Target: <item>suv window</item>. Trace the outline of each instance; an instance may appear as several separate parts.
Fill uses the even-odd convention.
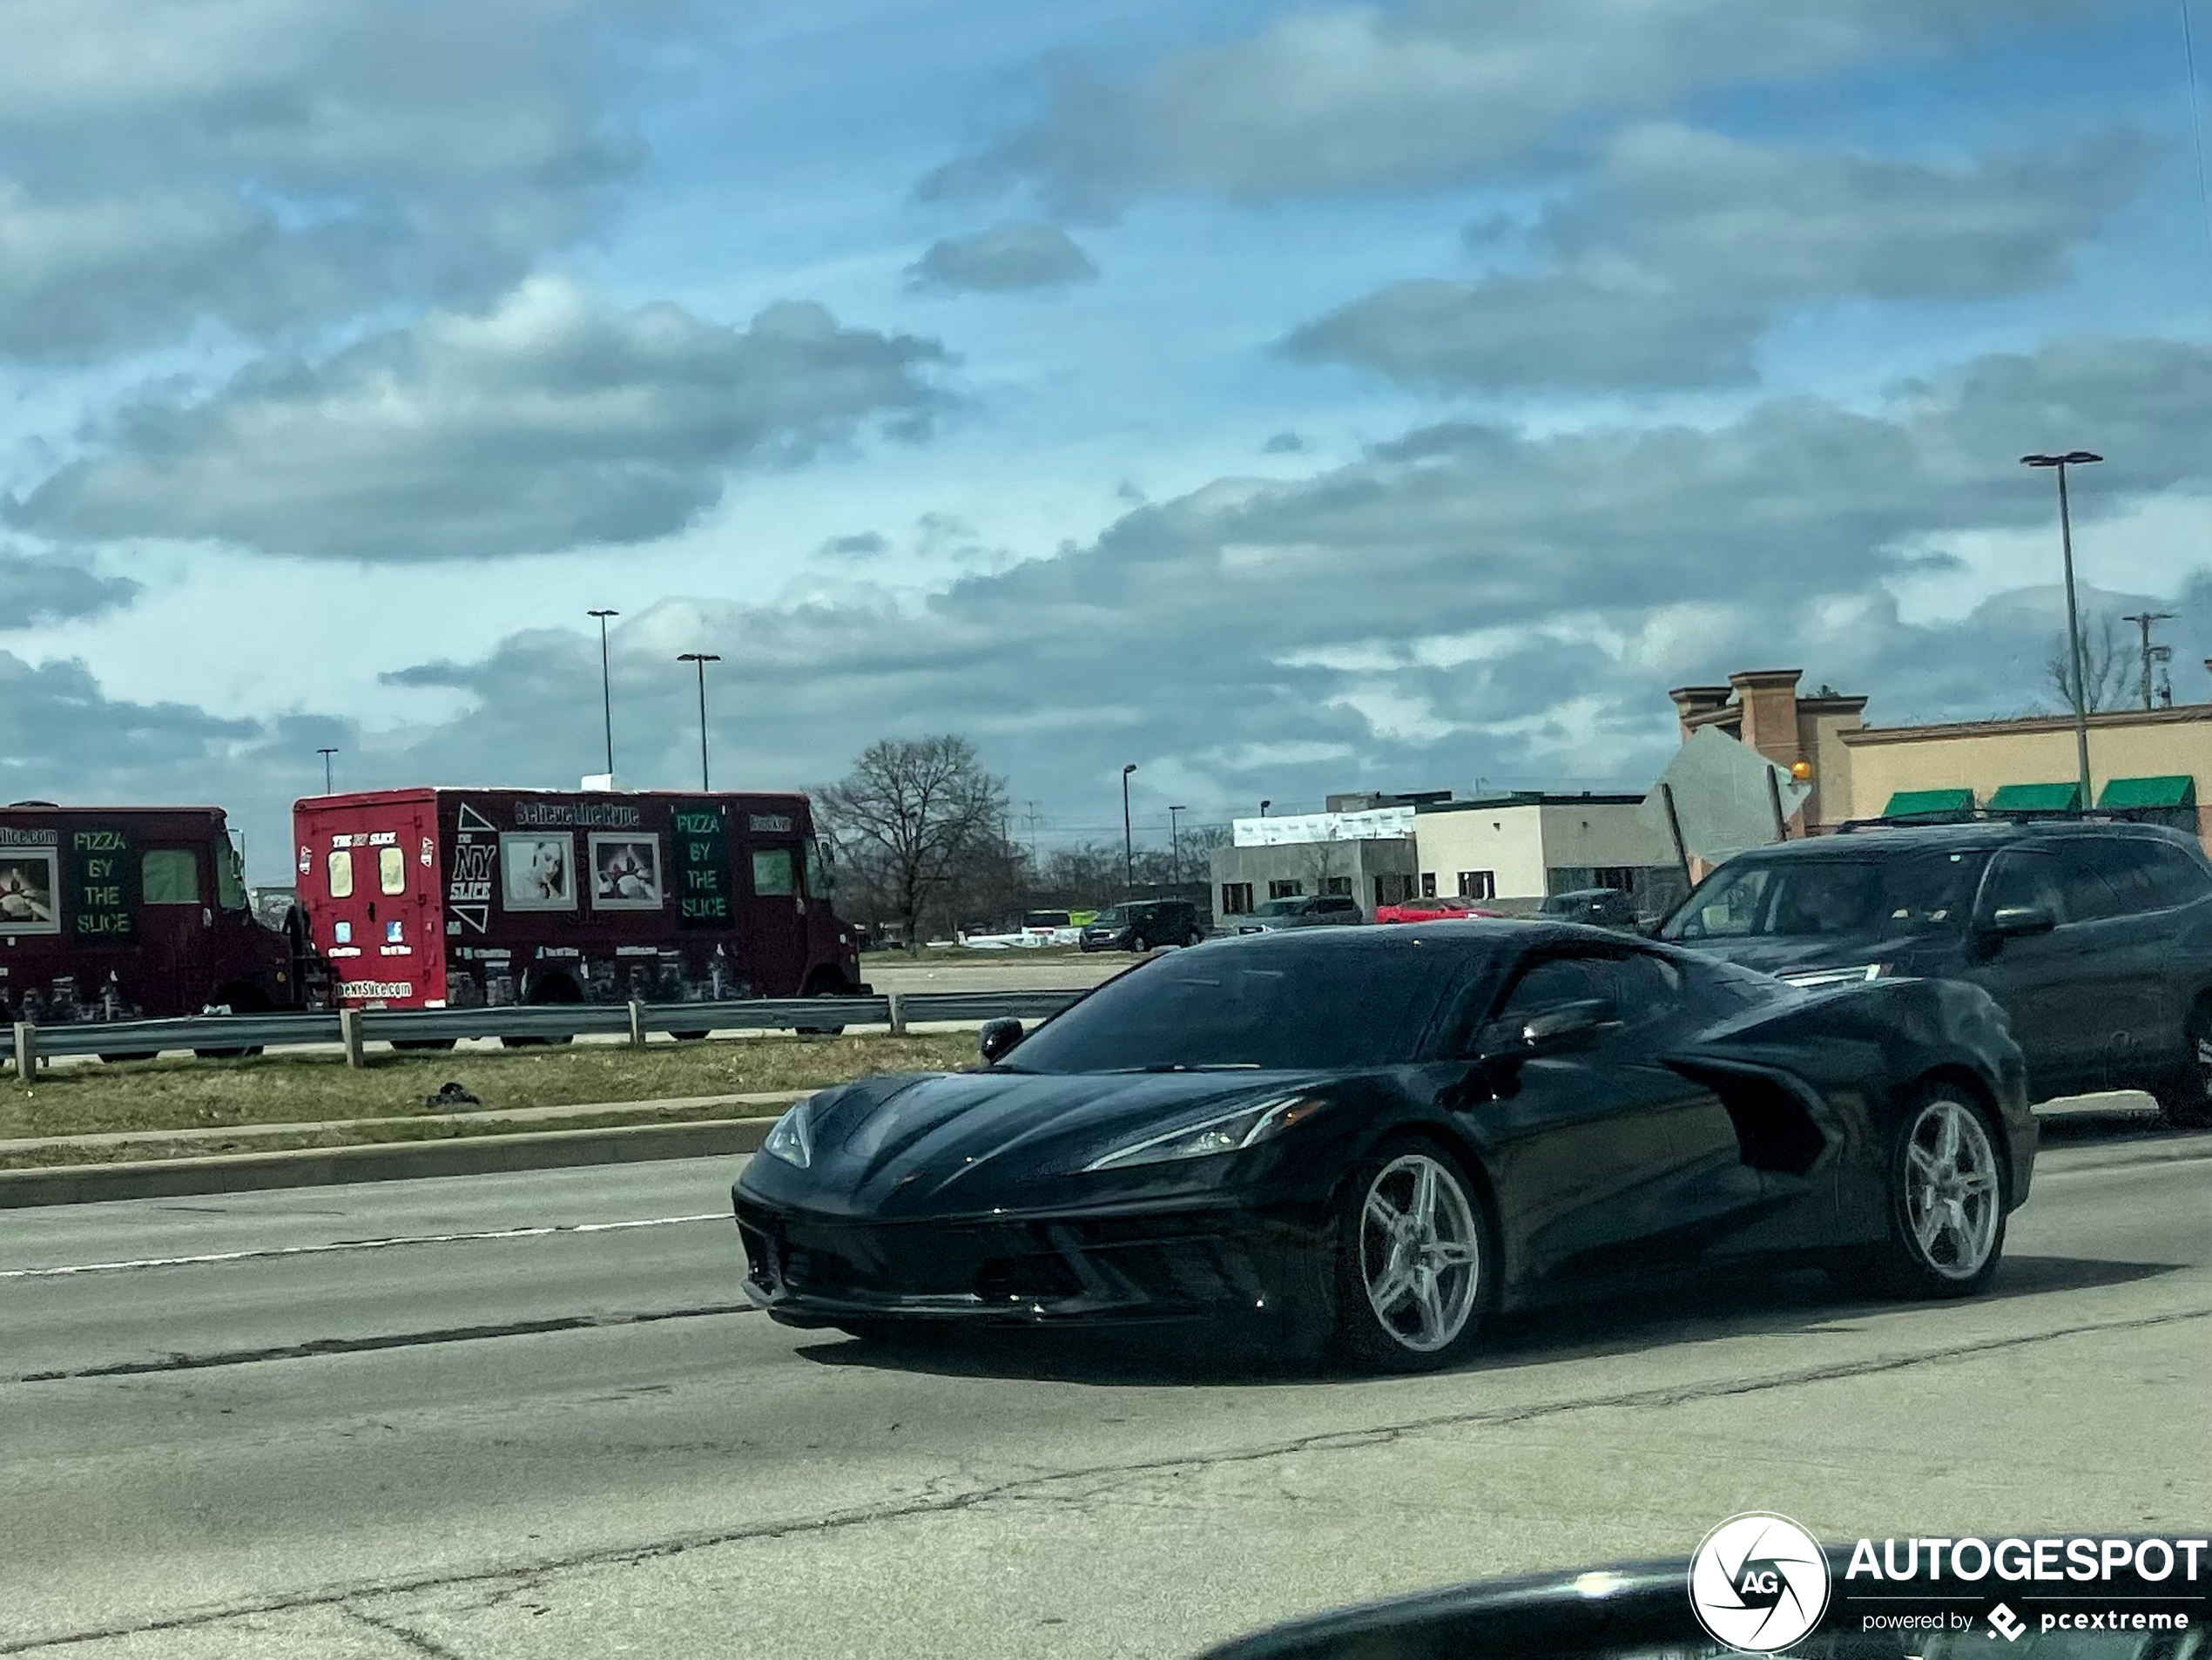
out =
[[[2181,847],[2147,842],[2135,844],[2148,854],[2148,883],[2154,908],[2166,908],[2193,903],[2212,895],[2212,876]]]
[[[1356,913],[1359,908],[1357,901],[1349,897],[1330,896],[1320,901],[1318,908],[1320,911],[1332,914]]]
[[[2060,924],[2067,921],[2058,860],[2052,854],[2040,850],[2013,848],[2001,852],[1993,862],[1982,894],[1980,914],[1986,918],[2006,908],[2040,907],[2049,909]]]
[[[2057,856],[2067,921],[2080,922],[2111,918],[2148,907],[2129,901],[2121,890],[2134,885],[2124,874],[2117,841],[2077,837],[2060,841]]]
[[[1669,920],[1661,934],[1667,940],[1770,936],[1816,937],[1848,935],[1889,939],[1955,932],[1964,926],[1986,856],[1977,851],[1919,848],[1897,852],[1891,856],[1811,857],[1785,854],[1734,861],[1713,874]]]

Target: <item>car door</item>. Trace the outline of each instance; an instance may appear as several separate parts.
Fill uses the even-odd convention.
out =
[[[2085,1063],[2080,1010],[2069,1008],[2078,977],[2067,935],[2065,893],[2055,851],[2046,847],[2001,849],[1984,878],[1974,914],[1975,938],[1963,977],[1982,987],[2004,1008],[2026,1062],[2031,1094],[2040,1097],[2065,1090]],[[1986,931],[1997,911],[2021,908],[2049,909],[2059,925],[2047,934],[2000,938]]]
[[[2181,1046],[2179,1011],[2169,1013],[2166,986],[2173,940],[2158,919],[2147,862],[2134,856],[2148,844],[2114,835],[2062,838],[2057,854],[2068,921],[2058,932],[2074,953],[2083,995],[2069,1002],[2076,1043],[2080,1046],[2084,1088],[2136,1089]]]
[[[1493,1063],[1494,1098],[1482,1104],[1482,1131],[1492,1144],[1507,1232],[1526,1241],[1529,1278],[1602,1276],[1684,1255],[1696,1247],[1700,1176],[1683,1124],[1718,1107],[1711,1090],[1665,1067],[1661,1058],[1678,1034],[1683,1002],[1679,973],[1656,957],[1628,968],[1622,953],[1565,946],[1533,955],[1500,998],[1491,1022],[1513,1022],[1565,1003],[1599,998],[1613,1003],[1621,1019],[1584,1049]]]

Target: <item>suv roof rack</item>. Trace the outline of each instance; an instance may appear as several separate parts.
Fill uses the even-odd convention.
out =
[[[2167,809],[2127,807],[2007,809],[1978,807],[1851,820],[1835,826],[1832,833],[1847,834],[1873,829],[1955,827],[1979,824],[2020,824],[2049,821],[2083,823],[2157,823],[2142,816]]]

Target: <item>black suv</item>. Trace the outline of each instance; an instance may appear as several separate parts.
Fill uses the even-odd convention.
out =
[[[1538,909],[1541,916],[1631,932],[1638,931],[1638,920],[1632,898],[1627,894],[1606,887],[1570,891],[1545,897]]]
[[[1082,951],[1123,950],[1143,952],[1162,945],[1193,946],[1204,941],[1207,930],[1195,904],[1186,901],[1162,900],[1133,901],[1102,910],[1080,933],[1079,947]]]
[[[1811,987],[1895,975],[1957,979],[1981,985],[2006,1009],[2037,1100],[2101,1090],[2148,1090],[2176,1125],[2212,1127],[2212,866],[2192,837],[2152,825],[2078,819],[1860,828],[1741,854],[1710,874],[1660,926],[1658,937]]]

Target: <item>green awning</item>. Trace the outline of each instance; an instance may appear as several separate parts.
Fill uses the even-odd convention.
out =
[[[1961,787],[1904,791],[1894,793],[1879,815],[1885,819],[1895,819],[1925,814],[1952,813],[1972,811],[1974,805],[1972,789]]]
[[[2080,808],[2080,793],[2078,782],[2011,784],[2000,786],[1987,800],[1987,806],[1993,811],[2062,811]]]
[[[2105,783],[2096,802],[2100,807],[2125,808],[2175,808],[2195,806],[2195,779],[2188,774],[2112,779]]]

